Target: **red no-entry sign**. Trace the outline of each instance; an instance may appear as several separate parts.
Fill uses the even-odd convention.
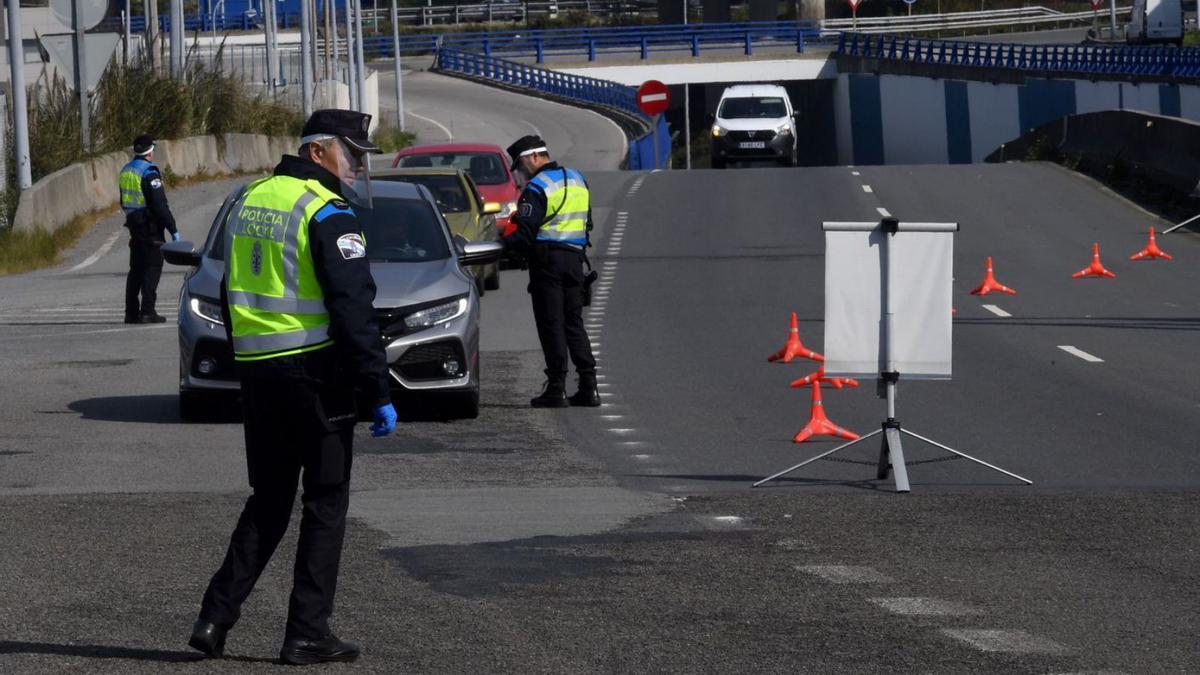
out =
[[[653,117],[666,111],[670,103],[670,94],[666,85],[656,80],[648,80],[638,88],[636,96],[639,108],[648,116]]]

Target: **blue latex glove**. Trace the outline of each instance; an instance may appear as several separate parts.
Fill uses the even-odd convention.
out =
[[[180,241],[181,237],[179,233],[174,231],[171,235],[172,239],[172,241],[176,242]]]
[[[397,414],[391,402],[379,407],[374,410],[374,423],[370,428],[374,437],[382,437],[388,435],[394,430],[397,420]]]

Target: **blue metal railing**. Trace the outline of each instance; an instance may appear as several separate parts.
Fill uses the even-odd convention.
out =
[[[507,86],[545,94],[587,104],[611,108],[637,117],[651,124],[638,108],[635,89],[616,82],[544,69],[518,62],[474,52],[443,48],[437,52],[436,66],[440,70],[490,80]],[[669,129],[663,117],[659,115],[657,136],[651,132],[629,142],[628,167],[634,170],[660,168],[669,161],[670,147]],[[656,138],[660,147],[658,153],[653,149]]]
[[[893,36],[844,33],[839,37],[837,53],[846,56],[924,64],[946,65],[1039,72],[1157,76],[1183,78],[1200,77],[1200,49],[1192,47],[1181,48],[1160,46],[1143,47],[1083,45],[1053,45],[1001,44],[918,39]]]

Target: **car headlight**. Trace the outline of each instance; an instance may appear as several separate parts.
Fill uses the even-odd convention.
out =
[[[450,321],[462,315],[466,312],[468,304],[467,298],[460,298],[452,301],[412,313],[404,317],[405,325],[410,329],[426,328]]]
[[[790,124],[784,122],[775,128],[775,132],[780,135],[790,135],[792,132]]]
[[[712,135],[715,137],[720,137],[725,135],[729,132],[718,124],[714,124],[712,128]]]
[[[517,202],[515,201],[503,202],[501,211],[497,215],[498,218],[508,218],[516,212],[517,206]]]
[[[217,302],[195,296],[190,298],[189,307],[192,313],[210,322],[220,325],[224,325],[220,306]]]

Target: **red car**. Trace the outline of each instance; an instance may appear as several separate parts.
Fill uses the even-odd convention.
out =
[[[499,146],[479,143],[454,143],[450,144],[414,146],[401,150],[397,155],[392,167],[453,167],[462,169],[473,179],[486,202],[496,202],[501,204],[501,210],[496,216],[496,223],[499,234],[503,236],[516,229],[510,219],[515,211],[520,191],[511,172],[508,157]]]

